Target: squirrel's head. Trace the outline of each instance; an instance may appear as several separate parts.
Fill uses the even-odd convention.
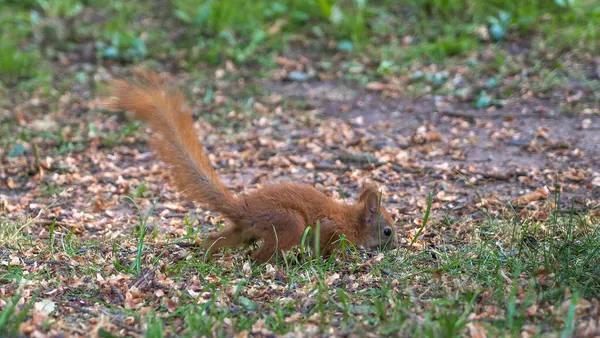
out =
[[[383,206],[381,202],[381,195],[376,185],[372,183],[366,183],[363,187],[362,191],[357,202],[357,207],[361,209],[359,223],[359,232],[363,240],[361,244],[368,248],[373,249],[379,248],[383,250],[395,249],[398,245],[398,240],[395,227],[394,222],[391,216]]]

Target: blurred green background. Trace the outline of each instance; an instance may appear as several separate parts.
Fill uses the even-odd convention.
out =
[[[441,62],[452,56],[461,55],[484,45],[523,38],[530,46],[542,46],[561,52],[576,49],[597,53],[600,22],[600,7],[596,0],[541,0],[533,1],[499,0],[465,1],[461,0],[351,1],[315,0],[213,0],[134,1],[43,0],[0,0],[0,74],[3,86],[10,86],[34,78],[41,81],[53,73],[52,63],[73,60],[99,64],[108,62],[135,63],[145,59],[161,61],[177,59],[180,66],[193,68],[200,62],[218,64],[226,60],[253,67],[268,67],[273,65],[272,54],[300,48],[317,53],[347,52],[366,57],[377,63],[379,72],[393,72],[414,61]]]

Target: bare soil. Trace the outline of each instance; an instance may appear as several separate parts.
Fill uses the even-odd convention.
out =
[[[386,148],[388,153],[400,154],[402,160],[420,169],[420,173],[401,165],[392,168],[403,173],[399,179],[389,183],[392,191],[404,191],[410,196],[419,196],[427,192],[423,187],[444,187],[447,177],[459,179],[454,170],[459,170],[467,177],[474,177],[473,186],[457,182],[455,193],[461,196],[453,204],[454,209],[475,201],[477,197],[473,187],[485,196],[497,196],[500,200],[508,201],[544,186],[551,187],[561,182],[562,204],[566,209],[573,201],[581,207],[594,205],[594,200],[600,199],[600,187],[591,183],[600,170],[600,118],[595,115],[578,114],[574,117],[563,114],[557,104],[548,100],[534,99],[510,106],[488,110],[477,110],[464,103],[437,104],[434,96],[419,98],[384,98],[381,94],[337,83],[315,82],[311,83],[292,83],[267,87],[270,91],[312,106],[323,119],[337,119],[364,129],[364,135],[369,137],[374,152]],[[419,140],[420,128],[431,134],[435,140]]]

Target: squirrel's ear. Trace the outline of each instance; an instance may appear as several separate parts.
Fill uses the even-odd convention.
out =
[[[360,195],[358,200],[360,204],[364,204],[364,209],[362,215],[366,218],[366,222],[370,223],[373,218],[373,215],[377,212],[379,205],[379,194],[376,184],[369,183],[364,185],[363,190]]]

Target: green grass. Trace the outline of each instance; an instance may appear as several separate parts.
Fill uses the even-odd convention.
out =
[[[3,78],[10,78],[36,75],[39,64],[42,59],[38,49],[34,44],[30,43],[23,44],[24,39],[26,39],[33,30],[34,20],[26,12],[12,9],[4,6],[1,10],[0,23],[0,43],[3,47],[0,53],[0,75]]]
[[[76,0],[15,2],[5,0],[1,20],[3,48],[0,54],[0,73],[4,77],[21,77],[34,76],[39,70],[36,66],[48,56],[57,56],[71,50],[76,51],[81,43],[94,42],[97,60],[135,62],[148,58],[171,56],[178,50],[187,50],[186,63],[195,59],[219,63],[227,58],[240,63],[262,63],[260,58],[289,49],[289,37],[301,35],[319,45],[333,39],[340,50],[362,53],[396,63],[424,59],[438,62],[452,56],[463,55],[489,41],[480,41],[475,33],[475,27],[484,26],[489,32],[491,43],[496,40],[501,42],[508,37],[537,36],[536,43],[544,48],[597,50],[598,36],[595,29],[600,23],[600,14],[592,1],[565,2],[556,0],[542,0],[527,2],[490,0],[474,2],[448,0],[410,1],[402,4],[391,1],[304,1],[292,0],[241,2],[234,0],[180,0],[154,7],[140,1],[112,1],[102,8],[89,1]],[[155,10],[154,22],[143,22],[141,13]],[[412,44],[402,46],[399,42],[403,36],[411,36]],[[174,41],[168,38],[169,31],[182,31]],[[98,13],[98,19],[87,20],[92,13]]]
[[[380,260],[369,260],[359,251],[351,251],[342,259],[296,260],[296,253],[287,255],[275,266],[246,265],[248,259],[238,255],[226,266],[211,262],[192,250],[177,258],[170,255],[185,238],[162,244],[139,231],[112,248],[106,244],[82,241],[73,242],[72,237],[51,237],[36,259],[44,260],[46,255],[83,259],[93,263],[85,267],[61,269],[63,275],[84,279],[106,270],[112,255],[118,270],[134,277],[156,268],[176,285],[187,285],[166,290],[165,300],[176,296],[178,306],[173,307],[152,294],[143,301],[143,306],[150,306],[154,310],[141,318],[136,311],[126,310],[106,300],[97,282],[80,286],[63,295],[103,304],[114,314],[127,314],[148,324],[143,333],[149,337],[164,337],[169,330],[183,336],[212,335],[229,335],[233,332],[264,330],[278,334],[294,333],[299,329],[325,333],[329,332],[365,334],[369,333],[451,337],[465,334],[469,324],[480,323],[489,333],[519,335],[525,325],[534,325],[539,332],[567,332],[572,329],[574,305],[565,313],[560,311],[536,320],[527,313],[532,305],[555,304],[557,309],[564,302],[567,289],[576,297],[589,299],[600,296],[597,277],[600,272],[600,227],[584,215],[554,213],[546,222],[534,222],[507,215],[483,221],[465,238],[422,250],[399,249]],[[31,302],[18,306],[13,305],[20,296],[16,296],[1,312],[5,333],[10,333],[26,318]],[[31,280],[50,280],[57,271],[52,269],[25,276],[15,269],[0,278],[14,281],[26,277]],[[470,314],[482,312],[486,306],[496,306],[499,315],[483,321],[473,319]],[[445,226],[441,220],[429,220],[415,234],[439,230]],[[14,255],[29,249],[29,244],[24,241],[19,249],[8,248]],[[149,215],[140,214],[141,230]],[[131,261],[131,268],[117,263]],[[126,249],[137,242],[137,250]]]
[[[21,297],[20,293],[16,293],[11,299],[7,299],[7,303],[5,307],[0,311],[0,335],[5,336],[19,336],[19,325],[24,322],[29,312],[33,306],[33,301],[37,298],[32,296],[31,300],[19,309],[17,304]]]
[[[57,75],[63,71],[51,64],[74,56],[96,66],[109,67],[119,64],[134,65],[143,61],[158,66],[168,63],[200,74],[207,63],[222,66],[227,60],[239,64],[248,78],[270,76],[269,71],[276,67],[274,56],[288,56],[294,59],[306,53],[320,55],[314,61],[320,71],[331,71],[332,64],[326,59],[335,53],[347,54],[350,60],[343,60],[336,67],[351,81],[364,84],[378,78],[388,79],[409,74],[417,67],[429,64],[455,65],[476,51],[494,47],[500,56],[510,44],[527,46],[524,52],[533,55],[539,60],[543,79],[539,86],[550,89],[573,77],[557,67],[565,53],[574,52],[578,55],[597,51],[599,38],[595,28],[600,24],[600,12],[591,0],[572,1],[542,0],[527,2],[490,0],[474,2],[451,0],[416,0],[400,3],[394,1],[332,0],[307,1],[291,0],[240,2],[236,0],[179,0],[169,3],[151,5],[142,1],[110,1],[103,7],[91,1],[77,0],[15,2],[4,0],[0,9],[0,37],[3,47],[0,53],[0,99],[11,97],[9,89],[16,87],[30,95],[38,93],[52,104],[58,101],[57,91],[72,90],[82,85],[89,85],[93,95],[97,84],[89,70],[74,69],[69,76]],[[501,70],[495,76],[502,78],[506,72],[501,63],[485,61],[482,66]],[[409,92],[419,95],[428,90],[427,85],[410,88]],[[590,82],[583,71],[576,75],[580,83]],[[598,85],[596,80],[586,85],[594,92]],[[112,146],[119,142],[108,135],[107,145]],[[448,90],[442,84],[435,94],[445,94]],[[477,101],[477,91],[466,98],[473,102]],[[63,151],[77,150],[77,145],[66,146]],[[499,100],[511,93],[492,95]],[[548,55],[555,55],[552,60],[545,61]]]
[[[482,110],[519,95],[526,80],[537,97],[553,99],[575,78],[579,87],[592,93],[586,102],[564,103],[560,108],[574,115],[600,101],[599,83],[582,65],[566,61],[598,54],[600,11],[593,1],[469,1],[447,0],[380,1],[282,0],[278,1],[178,0],[172,2],[110,1],[105,4],[80,0],[0,1],[0,108],[8,113],[0,117],[0,157],[14,152],[9,161],[30,160],[33,144],[39,144],[42,156],[85,158],[91,144],[117,154],[145,132],[136,122],[106,130],[96,127],[97,107],[85,105],[103,93],[102,81],[107,71],[120,74],[138,63],[182,75],[183,88],[199,89],[185,93],[202,105],[197,115],[228,133],[238,132],[265,115],[253,105],[272,93],[259,83],[280,68],[273,59],[277,55],[296,61],[304,56],[311,61],[301,71],[307,73],[312,68],[362,86],[373,81],[399,81],[408,96],[436,95],[454,97]],[[0,217],[0,284],[12,295],[0,309],[0,335],[15,336],[21,323],[30,319],[35,298],[30,291],[62,290],[53,298],[62,308],[59,318],[74,302],[99,305],[93,314],[71,309],[69,320],[87,322],[90,316],[106,316],[112,323],[128,319],[148,337],[163,337],[175,331],[182,336],[227,336],[240,331],[272,332],[278,335],[304,333],[448,337],[465,335],[476,323],[493,335],[520,335],[526,325],[533,325],[538,332],[552,332],[567,335],[574,330],[576,300],[600,298],[600,227],[588,213],[553,212],[545,222],[522,218],[510,208],[492,217],[485,209],[467,219],[431,211],[406,246],[379,259],[348,246],[347,254],[336,259],[298,260],[303,248],[284,256],[278,265],[255,266],[239,251],[227,251],[221,260],[209,261],[195,244],[209,227],[202,215],[186,213],[183,233],[164,233],[149,224],[158,192],[142,179],[140,185],[124,189],[136,206],[140,219],[132,231],[98,241],[79,238],[76,227],[55,219],[29,233],[38,215]],[[53,181],[53,176],[69,174],[69,166],[55,162],[44,178],[16,184],[35,184],[36,196],[45,201],[67,187]],[[28,124],[47,115],[64,127],[53,131],[37,131]],[[121,301],[139,277],[143,296],[131,309]],[[310,108],[311,102],[282,100],[283,110],[303,113]],[[41,268],[30,273],[25,266],[7,264],[15,256]],[[422,234],[441,233],[441,242],[425,246]],[[556,311],[532,316],[529,309],[551,304]],[[214,82],[216,69],[228,69],[230,61],[235,69]],[[92,196],[82,208],[93,209],[96,198],[104,202],[105,196]],[[16,287],[21,279],[32,282],[26,294]],[[491,306],[499,315],[476,319]],[[459,69],[466,85],[452,82]],[[55,324],[50,320],[43,330],[50,332]],[[223,87],[223,82],[236,83],[234,88]],[[105,336],[115,333],[107,328]]]

